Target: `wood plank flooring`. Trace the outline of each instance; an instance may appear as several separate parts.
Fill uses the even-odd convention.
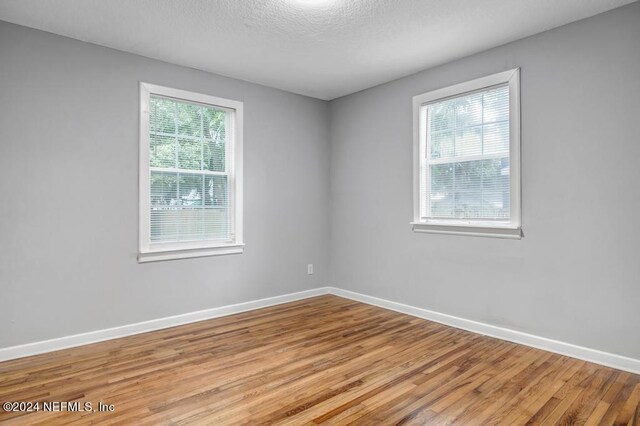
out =
[[[640,425],[640,376],[468,332],[334,296],[323,296],[277,306],[91,345],[0,363],[0,401],[68,401],[91,402],[94,410],[100,402],[114,405],[114,412],[56,412],[8,413],[0,409],[0,421],[9,424],[216,424],[276,424],[299,425],[328,424],[537,424]]]

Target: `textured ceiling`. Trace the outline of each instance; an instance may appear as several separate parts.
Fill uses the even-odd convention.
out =
[[[262,84],[323,99],[331,99],[351,93],[474,53],[630,3],[634,0],[187,0],[0,0],[0,19],[141,55]]]

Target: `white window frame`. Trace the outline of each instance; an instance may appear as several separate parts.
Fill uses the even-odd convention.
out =
[[[521,182],[520,137],[520,68],[513,69],[421,94],[413,97],[413,116],[414,130],[413,134],[414,178],[413,186],[414,196],[414,220],[410,223],[415,232],[479,236],[516,239],[520,239],[522,235],[521,222]],[[429,104],[460,96],[472,92],[482,91],[492,87],[505,85],[509,86],[509,111],[510,205],[510,219],[505,221],[494,220],[448,219],[424,218],[421,213],[423,205],[426,201],[421,198],[421,186],[429,182],[421,182],[421,171],[426,167],[428,147],[427,135],[426,110]]]
[[[138,259],[139,263],[165,260],[242,253],[244,245],[243,240],[243,102],[178,89],[140,82],[139,190],[139,250]],[[216,241],[202,241],[151,243],[150,237],[150,95],[155,95],[211,106],[229,111],[229,124],[227,136],[231,142],[227,144],[226,153],[229,170],[229,204],[232,226],[232,239],[223,243]]]

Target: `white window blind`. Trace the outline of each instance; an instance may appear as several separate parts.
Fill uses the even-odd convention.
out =
[[[228,118],[229,112],[222,109],[152,95],[150,101],[150,242],[172,242],[202,240],[212,240],[231,241],[233,232],[230,219],[229,171],[226,159]]]
[[[146,255],[162,252],[189,251],[188,255],[183,253],[176,257],[232,253],[227,248],[241,246],[241,124],[242,103],[195,93],[141,83],[141,143],[140,260],[163,260],[175,257]],[[197,249],[209,249],[198,254]],[[226,250],[212,251],[221,248]]]
[[[421,215],[425,218],[443,218],[505,220],[510,217],[509,146],[509,93],[508,86],[499,87],[430,104],[425,108],[427,140],[426,159],[423,178],[425,182],[422,196],[426,197]]]
[[[519,126],[519,69],[514,69],[419,95],[414,97],[414,214],[413,228],[417,231],[517,238],[521,238],[520,219],[520,151]]]

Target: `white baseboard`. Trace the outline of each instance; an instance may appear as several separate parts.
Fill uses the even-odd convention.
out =
[[[575,345],[492,325],[453,316],[375,297],[333,287],[323,287],[315,289],[241,303],[116,327],[0,349],[0,362],[4,361],[108,340],[157,330],[267,307],[326,294],[331,294],[425,319],[469,331],[560,354],[630,372],[640,374],[640,360]]]
[[[634,373],[640,375],[640,360],[575,345],[488,324],[457,317],[416,307],[354,292],[337,288],[331,286],[329,293],[342,297],[414,316],[480,334],[544,350],[610,367]]]
[[[0,362],[13,359],[74,347],[157,330],[243,312],[317,296],[329,293],[329,287],[323,287],[310,290],[267,298],[209,309],[147,321],[106,329],[68,336],[10,347],[0,348]]]

